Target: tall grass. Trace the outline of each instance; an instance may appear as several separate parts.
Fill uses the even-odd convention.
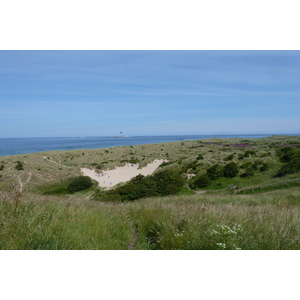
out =
[[[49,196],[45,196],[38,201],[31,199],[21,199],[16,210],[14,202],[0,201],[0,249],[7,249],[149,249],[153,250],[190,249],[234,250],[243,249],[300,249],[300,191],[295,189],[287,193],[283,191],[277,191],[262,195],[225,195],[214,196],[210,195],[174,196],[170,197],[151,198],[129,203],[106,203],[79,201],[75,198],[68,197],[55,200]]]
[[[19,205],[16,212],[14,213],[15,208],[13,203],[1,201],[0,204],[1,217],[0,244],[0,249],[97,249],[126,249],[130,241],[131,233],[126,214],[122,211],[121,207],[106,206],[104,209],[92,207],[88,205],[71,203],[70,201],[52,201],[50,202],[45,199],[44,201],[22,201]]]

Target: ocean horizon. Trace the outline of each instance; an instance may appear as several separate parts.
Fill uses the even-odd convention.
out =
[[[107,148],[122,146],[126,146],[146,144],[153,144],[158,143],[191,140],[196,140],[214,138],[263,138],[280,134],[232,134],[228,135],[174,135],[152,136],[118,136],[96,137],[53,137],[19,138],[0,138],[0,156],[5,156],[26,154],[40,152],[44,152],[58,150],[73,150]],[[291,136],[298,135],[296,134],[284,134]]]

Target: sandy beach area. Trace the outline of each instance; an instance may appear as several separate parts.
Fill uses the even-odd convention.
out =
[[[88,176],[97,181],[101,187],[111,188],[118,184],[122,182],[126,182],[130,180],[136,176],[140,174],[145,176],[150,175],[155,172],[155,171],[162,163],[167,160],[156,160],[150,163],[144,168],[138,169],[139,164],[126,164],[125,166],[114,168],[116,169],[108,170],[98,173],[93,169],[81,168],[81,172],[84,176]]]

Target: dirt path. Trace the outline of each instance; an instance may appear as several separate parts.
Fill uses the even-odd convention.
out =
[[[57,165],[60,166],[68,168],[70,168],[70,167],[56,162],[47,158],[46,156],[42,157],[47,161]]]
[[[196,191],[196,194],[203,194],[207,192],[208,191],[202,191],[204,190],[200,191]]]
[[[20,186],[19,192],[22,193],[25,185],[27,185],[30,180],[32,176],[32,174],[33,173],[29,172],[29,176],[25,183],[23,184],[19,175],[18,178]]]

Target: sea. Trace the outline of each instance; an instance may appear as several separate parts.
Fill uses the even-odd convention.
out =
[[[123,146],[169,142],[190,140],[194,140],[214,138],[229,138],[233,137],[242,138],[266,138],[274,134],[245,134],[243,135],[181,135],[159,136],[128,136],[106,137],[50,137],[44,138],[0,138],[0,156],[6,156],[48,151],[57,150],[93,149]]]

